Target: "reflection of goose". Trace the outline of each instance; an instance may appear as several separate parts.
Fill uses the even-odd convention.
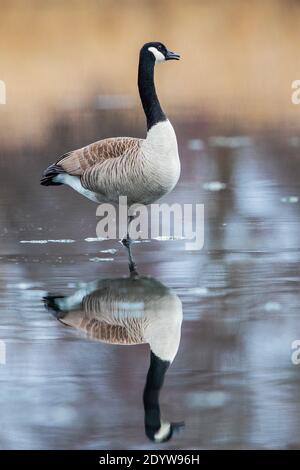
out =
[[[159,392],[162,387],[166,371],[174,359],[180,343],[182,315],[182,305],[180,299],[169,289],[154,278],[146,277],[135,277],[131,278],[108,279],[90,283],[76,291],[73,295],[66,297],[47,296],[44,300],[48,308],[55,312],[56,318],[66,325],[73,327],[84,332],[90,337],[96,340],[112,344],[131,345],[149,343],[151,352],[150,364],[143,396],[145,415],[145,429],[147,437],[157,442],[162,442],[170,439],[174,430],[178,428],[181,424],[165,422],[160,419]]]

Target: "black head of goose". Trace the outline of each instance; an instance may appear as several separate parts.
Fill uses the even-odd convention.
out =
[[[157,280],[149,277],[108,279],[86,284],[69,297],[48,295],[44,299],[45,305],[61,323],[81,331],[92,339],[110,344],[133,345],[148,343],[150,347],[150,364],[145,385],[143,397],[145,416],[145,432],[148,438],[156,442],[166,442],[183,423],[173,423],[162,420],[160,415],[159,394],[163,384],[165,375],[177,352],[180,343],[182,316],[182,304],[177,295]]]
[[[155,64],[180,58],[179,54],[169,51],[164,44],[157,42],[148,42],[140,50],[138,73],[138,88],[147,123],[147,134],[145,139],[129,137],[118,137],[101,140],[65,154],[55,163],[51,165],[45,170],[41,179],[41,184],[45,186],[55,186],[64,184],[69,186],[89,199],[97,203],[106,202],[118,204],[120,196],[126,196],[128,205],[137,204],[151,204],[172,190],[178,181],[180,174],[180,163],[176,135],[170,122],[163,111],[157,96],[154,83],[154,70]],[[129,248],[129,236],[127,232],[125,247]],[[130,269],[134,272],[134,266],[130,260]]]

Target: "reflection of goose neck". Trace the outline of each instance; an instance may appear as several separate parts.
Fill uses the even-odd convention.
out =
[[[161,429],[161,422],[159,400],[159,394],[163,385],[165,374],[171,362],[162,360],[151,351],[150,365],[147,376],[143,397],[145,413],[145,430],[149,439],[154,440],[167,440],[169,437],[170,425],[166,424],[167,428],[162,430]],[[161,435],[160,437],[160,430],[167,436]]]

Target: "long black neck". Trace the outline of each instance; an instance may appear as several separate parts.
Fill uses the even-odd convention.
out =
[[[148,54],[141,52],[140,56],[138,74],[138,84],[139,92],[143,108],[146,116],[147,122],[147,129],[148,131],[151,127],[159,122],[166,120],[166,116],[162,109],[156,93],[154,82],[154,72],[155,60]]]
[[[160,417],[159,394],[163,385],[165,374],[170,364],[170,362],[162,360],[159,358],[151,351],[150,365],[147,376],[143,397],[145,416],[145,429],[147,436],[151,439],[153,439],[155,433],[159,430],[161,423]]]

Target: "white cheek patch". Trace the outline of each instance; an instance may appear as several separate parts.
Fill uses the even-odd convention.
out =
[[[160,51],[159,52],[157,48],[153,47],[149,47],[148,50],[153,53],[154,56],[156,60],[156,62],[161,62],[165,60],[165,57]]]

